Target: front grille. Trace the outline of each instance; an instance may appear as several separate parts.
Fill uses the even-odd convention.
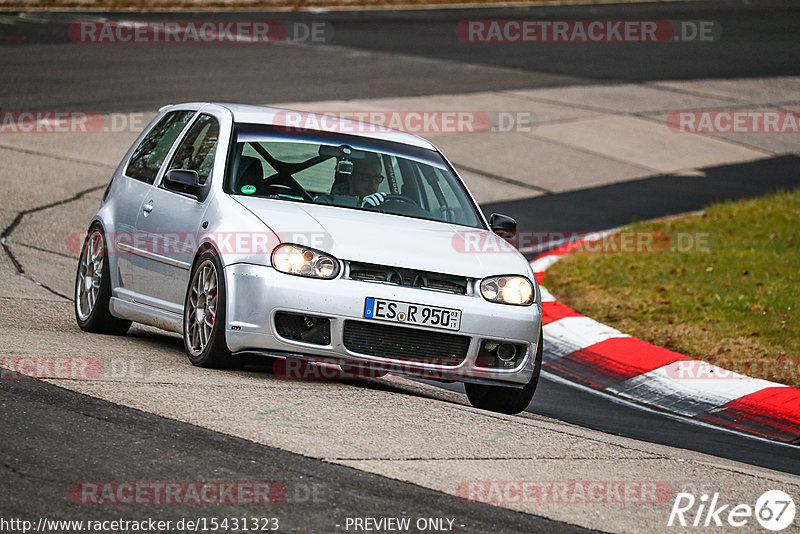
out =
[[[344,344],[347,349],[356,353],[385,358],[412,361],[431,364],[453,366],[460,364],[466,357],[470,342],[470,338],[466,336],[367,322],[347,320],[344,326]]]
[[[459,294],[467,294],[470,281],[466,278],[447,274],[427,272],[411,269],[356,262],[350,262],[350,268],[349,277],[352,279],[371,282],[382,282],[411,287],[417,287]]]

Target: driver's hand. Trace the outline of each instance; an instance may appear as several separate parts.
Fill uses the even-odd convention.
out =
[[[366,206],[376,207],[382,203],[383,203],[387,195],[387,194],[382,192],[378,192],[364,197],[361,204],[361,207],[368,207]]]

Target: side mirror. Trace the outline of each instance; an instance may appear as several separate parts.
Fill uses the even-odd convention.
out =
[[[505,239],[510,239],[516,236],[517,230],[517,226],[516,222],[513,218],[500,214],[493,213],[490,216],[489,222],[491,230],[496,234]]]
[[[165,188],[175,191],[189,194],[198,198],[202,202],[205,198],[207,190],[203,185],[199,183],[199,176],[197,172],[193,170],[173,169],[166,173],[163,180],[163,184]]]

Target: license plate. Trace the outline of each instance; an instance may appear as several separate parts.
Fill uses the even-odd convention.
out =
[[[456,331],[460,329],[461,311],[458,310],[405,302],[380,299],[368,297],[365,302],[364,313],[364,318],[438,328]]]

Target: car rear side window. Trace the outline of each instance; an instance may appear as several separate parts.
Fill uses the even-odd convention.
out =
[[[220,125],[214,117],[207,115],[201,115],[193,124],[178,146],[170,164],[168,170],[179,169],[197,171],[200,185],[205,184],[212,170],[215,156],[220,129]]]
[[[160,168],[170,149],[180,133],[195,113],[192,111],[176,111],[167,114],[155,125],[136,148],[124,173],[130,177],[147,183],[153,184]]]

